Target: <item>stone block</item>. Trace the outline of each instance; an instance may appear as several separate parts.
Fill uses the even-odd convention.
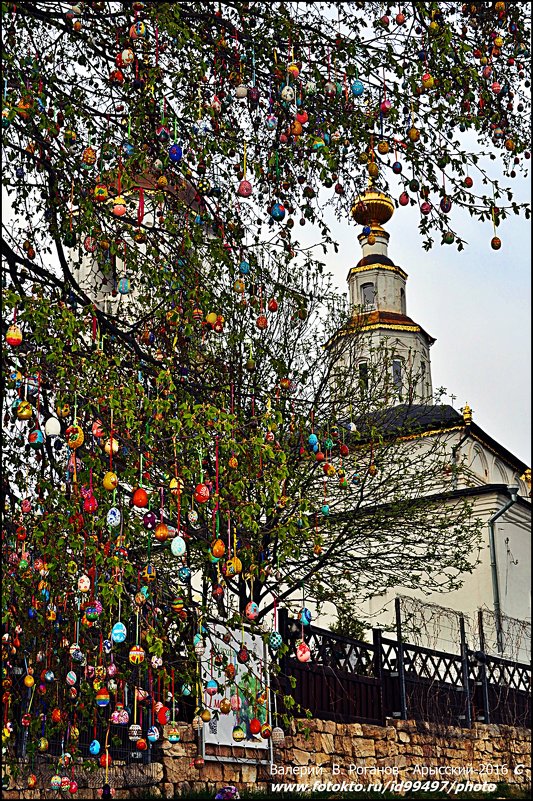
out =
[[[177,757],[182,757],[190,754],[192,749],[185,743],[180,742],[178,743],[169,743],[169,748],[165,755],[165,760],[170,758]]]
[[[347,734],[352,737],[368,736],[364,734],[364,730],[362,725],[357,723],[352,723],[354,724],[349,724]]]
[[[386,739],[388,731],[386,727],[377,726],[368,724],[352,724],[354,725],[358,725],[361,731],[362,736],[376,740]]]
[[[411,742],[411,738],[410,734],[406,731],[402,730],[398,730],[398,741],[405,744]]]
[[[241,781],[247,784],[255,784],[257,777],[257,769],[255,765],[241,765]]]
[[[379,740],[375,742],[375,753],[377,758],[382,758],[388,756],[389,752],[389,745],[386,740]]]
[[[295,748],[292,756],[294,764],[299,765],[308,765],[310,761],[310,752]]]
[[[327,754],[333,754],[335,751],[334,746],[334,742],[332,733],[327,732],[320,735],[320,750]]]
[[[223,766],[224,781],[234,783],[239,781],[239,766],[226,763],[224,763]]]
[[[201,774],[203,779],[207,781],[214,782],[219,782],[223,780],[223,770],[222,763],[219,763],[208,761],[202,769]]]
[[[324,721],[324,732],[328,734],[332,735],[336,733],[336,724],[332,721]]]
[[[353,741],[352,749],[354,757],[375,757],[375,744],[373,740],[360,738]]]
[[[197,778],[197,771],[190,765],[190,761],[188,757],[183,757],[165,761],[165,773],[167,782],[176,783],[193,780]]]

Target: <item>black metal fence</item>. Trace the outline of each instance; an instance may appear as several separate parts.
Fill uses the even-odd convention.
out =
[[[431,649],[384,637],[380,629],[374,629],[372,643],[353,640],[313,626],[305,627],[305,640],[311,651],[311,660],[302,664],[294,657],[294,645],[301,636],[301,625],[289,619],[287,613],[282,611],[279,616],[280,632],[290,647],[289,653],[282,658],[279,681],[281,693],[293,698],[297,706],[289,711],[303,717],[308,709],[317,718],[347,723],[351,722],[383,724],[386,718],[409,719],[466,727],[475,722],[494,723],[531,728],[531,666],[492,656],[467,648],[462,631],[459,655]]]

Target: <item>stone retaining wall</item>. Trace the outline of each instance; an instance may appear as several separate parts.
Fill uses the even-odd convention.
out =
[[[450,780],[515,784],[525,789],[531,785],[530,730],[504,726],[475,724],[471,730],[409,721],[389,720],[384,727],[361,724],[338,724],[328,721],[312,720],[300,724],[308,732],[293,730],[286,738],[284,747],[274,752],[275,767],[271,771],[269,766],[206,761],[205,766],[197,770],[192,763],[197,751],[195,737],[190,726],[181,726],[181,742],[172,744],[165,740],[163,765],[152,767],[155,786],[126,789],[128,768],[116,768],[113,783],[117,787],[115,798],[146,798],[148,792],[164,799],[193,791],[208,790],[214,794],[224,784],[235,784],[241,789],[268,791],[272,782],[296,782],[301,784],[353,782],[366,785],[385,780]],[[2,797],[6,799],[58,798],[55,792],[19,791],[9,790]],[[95,777],[88,788],[81,787],[76,797],[82,799],[97,799]],[[233,749],[228,747],[217,750],[220,757],[230,757]],[[442,770],[425,774],[421,768]]]

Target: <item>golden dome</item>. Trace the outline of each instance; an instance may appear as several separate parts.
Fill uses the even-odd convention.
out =
[[[351,213],[356,222],[362,225],[380,226],[390,220],[394,212],[394,203],[388,196],[374,188],[369,188],[363,194],[356,197]]]

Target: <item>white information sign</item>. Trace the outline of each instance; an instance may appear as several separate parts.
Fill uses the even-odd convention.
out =
[[[253,719],[257,728],[257,720],[262,725],[271,720],[267,714],[268,692],[267,694],[268,676],[266,672],[266,648],[260,635],[251,635],[249,631],[234,630],[228,638],[228,628],[218,624],[208,624],[207,628],[209,633],[205,640],[206,650],[202,658],[202,682],[204,687],[209,686],[214,689],[213,681],[217,682],[217,692],[211,696],[204,688],[203,707],[211,711],[212,719],[202,727],[202,736],[204,744],[268,750],[271,739],[262,737],[260,732],[253,732],[250,727],[250,723]],[[239,662],[237,656],[243,645],[249,654],[249,659],[244,665]],[[224,714],[219,710],[223,698],[232,705],[232,710]],[[242,741],[237,741],[234,737],[234,730],[237,725],[245,732]],[[233,679],[227,676],[227,665],[232,665],[235,671]],[[224,663],[217,665],[217,657],[224,657]]]

